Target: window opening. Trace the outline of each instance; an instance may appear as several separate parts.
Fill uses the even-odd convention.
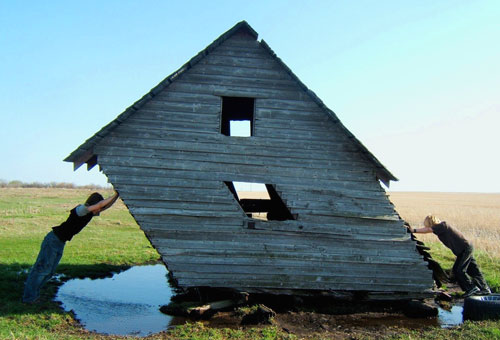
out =
[[[263,220],[277,220],[281,221],[286,220],[292,220],[296,219],[281,198],[274,185],[269,184],[242,182],[224,182],[227,186],[248,217]]]
[[[230,136],[249,137],[253,135],[254,108],[255,98],[239,97],[222,97],[221,131],[223,135]]]

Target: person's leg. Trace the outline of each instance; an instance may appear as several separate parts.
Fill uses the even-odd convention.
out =
[[[467,274],[468,267],[472,258],[472,248],[466,248],[461,254],[457,256],[455,263],[453,267],[453,271],[459,285],[463,291],[467,292],[471,290],[474,286]]]
[[[26,281],[23,296],[23,302],[27,303],[36,301],[39,297],[41,288],[53,275],[63,253],[65,243],[59,240],[59,239],[53,232],[49,232],[42,243],[40,251],[36,261],[31,270]]]
[[[475,285],[485,292],[489,291],[489,288],[480,270],[474,257],[472,256],[471,255],[471,260],[468,267],[467,272],[467,273],[471,278]]]

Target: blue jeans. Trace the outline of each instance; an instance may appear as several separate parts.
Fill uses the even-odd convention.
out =
[[[27,303],[36,301],[39,297],[41,287],[52,277],[63,254],[65,243],[58,238],[52,230],[46,236],[41,244],[41,248],[36,261],[31,270],[26,281],[23,297],[23,302],[27,302]]]

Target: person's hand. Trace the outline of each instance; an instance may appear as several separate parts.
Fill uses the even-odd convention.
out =
[[[409,224],[407,223],[405,223],[406,229],[407,229],[407,233],[412,233],[413,231],[413,230]]]

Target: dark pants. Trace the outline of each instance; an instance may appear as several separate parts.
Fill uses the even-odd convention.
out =
[[[476,286],[481,289],[485,289],[488,287],[486,282],[473,256],[473,249],[471,245],[465,249],[462,253],[458,255],[454,264],[453,269],[456,278],[458,283],[463,291],[468,291]]]

